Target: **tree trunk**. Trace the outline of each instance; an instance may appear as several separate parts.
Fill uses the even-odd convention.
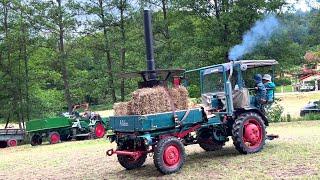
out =
[[[167,4],[168,4],[167,0],[163,0],[161,1],[162,5],[163,16],[164,24],[164,34],[167,44],[167,50],[168,52],[167,59],[169,63],[169,66],[172,66],[173,60],[171,48],[171,41],[169,29],[169,21],[167,13],[168,13],[167,10]]]
[[[5,34],[5,38],[4,36],[6,46],[8,63],[7,70],[8,68],[8,74],[10,78],[11,82],[10,86],[9,87],[10,90],[9,90],[12,94],[13,101],[13,105],[11,110],[16,117],[19,122],[21,119],[20,117],[19,106],[18,100],[19,101],[18,93],[18,89],[16,77],[14,77],[13,70],[13,68],[11,56],[11,47],[9,38],[9,34],[8,15],[8,3],[4,3],[3,6],[3,20],[4,18],[3,22]],[[22,128],[20,122],[19,124],[20,128]]]
[[[121,0],[120,3],[120,13],[121,17],[120,21],[121,39],[122,44],[121,45],[121,72],[124,72],[125,70],[125,55],[126,51],[125,47],[126,41],[125,31],[124,20],[124,13],[126,4],[126,0]],[[121,92],[121,101],[124,101],[125,97],[125,83],[123,77],[121,80],[121,88],[120,86]]]
[[[64,46],[64,29],[63,18],[63,14],[61,4],[61,0],[57,0],[58,4],[59,12],[59,50],[61,66],[62,76],[64,84],[65,98],[66,101],[68,106],[68,112],[70,112],[71,114],[72,108],[72,102],[70,92],[69,83],[69,79],[67,66],[65,53]]]
[[[103,4],[103,0],[99,0],[100,17],[102,21],[103,25],[103,29],[104,39],[105,43],[104,44],[105,47],[104,50],[107,57],[107,73],[109,77],[109,87],[110,89],[113,102],[114,104],[117,100],[116,99],[116,96],[114,84],[114,79],[112,69],[112,62],[111,53],[109,47],[109,43],[107,35],[106,21],[104,13]]]

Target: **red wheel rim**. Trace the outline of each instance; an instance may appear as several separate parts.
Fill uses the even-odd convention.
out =
[[[103,125],[101,124],[97,124],[95,128],[95,134],[97,138],[102,138],[105,134],[105,129]]]
[[[12,139],[8,141],[8,146],[11,147],[17,146],[17,140],[13,139]]]
[[[252,149],[256,148],[260,146],[262,142],[262,128],[259,122],[255,119],[250,119],[244,123],[243,134],[243,141],[246,146],[251,149]]]
[[[178,164],[180,160],[180,152],[179,148],[175,147],[177,146],[171,145],[167,147],[164,152],[163,157],[165,165],[169,166],[170,167],[178,165]]]
[[[51,133],[50,140],[51,144],[55,144],[59,142],[60,141],[60,137],[57,133],[53,133],[52,135]]]

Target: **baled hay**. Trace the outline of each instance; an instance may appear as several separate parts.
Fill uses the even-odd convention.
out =
[[[114,111],[114,115],[116,116],[129,115],[133,114],[131,112],[131,101],[127,102],[123,102],[115,103],[113,107]]]
[[[188,92],[186,88],[181,86],[181,87],[169,89],[168,90],[163,87],[158,86],[153,88],[144,88],[136,90],[132,94],[132,100],[128,102],[117,103],[114,105],[115,115],[140,115],[151,114],[155,113],[172,111],[173,107],[178,110],[188,109]]]
[[[173,102],[176,109],[181,110],[188,109],[188,92],[186,88],[182,86],[175,88],[173,88],[169,90],[171,98]]]
[[[189,100],[189,96],[188,92],[186,88],[182,86],[181,86],[177,89],[179,89],[180,97],[179,105],[180,107],[178,108],[183,109],[188,109]]]
[[[132,114],[141,115],[145,114],[149,114],[169,111],[171,106],[170,105],[169,96],[165,88],[161,87],[155,87],[153,88],[145,88],[139,89],[133,92],[132,95]]]

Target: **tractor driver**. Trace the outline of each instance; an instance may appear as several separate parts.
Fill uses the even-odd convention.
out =
[[[267,92],[265,87],[263,83],[262,82],[262,75],[260,74],[256,74],[254,75],[255,87],[256,92],[255,101],[255,106],[259,108],[262,108],[262,106],[264,103],[265,105],[267,101],[266,100],[266,94]]]

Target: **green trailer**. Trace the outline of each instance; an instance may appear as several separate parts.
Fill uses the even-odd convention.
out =
[[[106,131],[107,125],[107,118],[102,118],[96,114],[88,118],[84,118],[77,114],[73,115],[63,114],[66,116],[51,118],[30,121],[26,123],[26,129],[27,133],[31,135],[30,144],[33,146],[37,145],[41,145],[44,138],[48,138],[50,144],[55,144],[61,141],[68,141],[74,139],[79,140],[83,140],[87,138],[100,138],[104,137]]]

